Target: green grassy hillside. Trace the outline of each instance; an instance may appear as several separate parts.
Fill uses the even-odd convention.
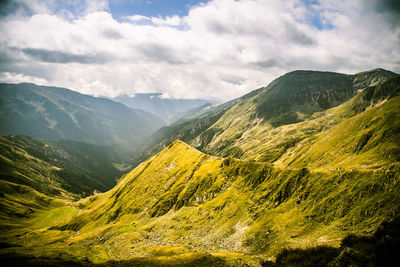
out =
[[[258,89],[216,112],[182,124],[163,128],[144,143],[143,162],[130,172],[122,176],[112,190],[72,202],[69,182],[83,173],[89,177],[97,173],[107,174],[107,158],[85,159],[84,155],[98,155],[99,150],[86,148],[87,152],[80,151],[80,145],[53,143],[21,137],[3,138],[3,162],[14,171],[5,170],[1,187],[0,240],[0,256],[14,262],[44,262],[49,259],[64,263],[112,265],[183,266],[236,266],[244,265],[257,266],[270,264],[275,259],[278,266],[301,266],[306,263],[317,266],[329,263],[338,266],[364,264],[367,258],[374,264],[380,263],[399,241],[398,228],[387,225],[397,225],[400,208],[400,115],[400,77],[390,72],[379,69],[352,75],[303,71],[298,71],[282,76],[265,88]],[[71,180],[53,176],[49,187],[41,187],[60,167],[71,171]],[[64,152],[76,158],[82,165],[64,165],[60,163],[65,157]],[[7,159],[9,142],[16,158]],[[275,102],[288,107],[284,111]],[[6,173],[12,173],[16,180],[9,178]],[[51,189],[59,190],[56,195]]]
[[[237,265],[241,262],[257,265],[265,260],[274,258],[283,247],[308,247],[318,245],[339,246],[342,238],[351,233],[361,234],[373,233],[382,222],[396,216],[400,207],[399,165],[372,170],[332,171],[314,171],[306,168],[296,169],[281,169],[266,163],[248,162],[230,158],[218,158],[204,154],[180,141],[176,142],[122,177],[116,187],[104,194],[99,194],[69,205],[36,214],[34,218],[21,221],[19,228],[2,234],[1,239],[10,246],[1,253],[17,252],[26,255],[41,256],[83,260],[100,263],[110,260],[131,260],[145,257],[145,260],[171,262],[177,258],[188,259],[208,254],[229,264]],[[23,239],[15,238],[22,235]]]
[[[206,153],[225,157],[230,156],[241,159],[269,162],[276,162],[300,143],[305,147],[320,135],[324,135],[327,131],[345,120],[362,112],[369,107],[396,96],[399,86],[398,74],[380,69],[351,75],[326,72],[298,71],[289,73],[277,79],[266,87],[253,91],[222,110],[202,118],[184,123],[181,127],[165,127],[148,139],[142,147],[143,155],[135,160],[139,162],[161,150],[175,140],[179,139]]]
[[[0,134],[22,134],[38,138],[45,138],[49,140],[70,140],[101,145],[123,144],[133,148],[149,135],[161,127],[164,123],[156,116],[144,111],[129,108],[120,103],[114,102],[108,99],[84,95],[64,88],[41,86],[26,83],[18,84],[4,84],[0,85]]]

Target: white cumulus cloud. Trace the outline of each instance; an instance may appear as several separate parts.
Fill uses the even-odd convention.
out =
[[[162,92],[167,96],[176,98],[215,97],[226,99],[237,97],[265,85],[277,76],[296,69],[326,70],[352,73],[380,67],[400,72],[400,28],[395,22],[396,15],[381,7],[373,8],[372,1],[348,1],[338,5],[336,1],[315,2],[294,0],[285,1],[271,0],[214,0],[192,8],[186,16],[152,17],[134,14],[119,22],[109,13],[107,1],[84,1],[82,11],[77,15],[64,16],[65,12],[56,11],[57,1],[31,1],[33,14],[17,12],[0,19],[0,81],[17,82],[25,81],[66,87],[84,93],[95,95],[114,96],[121,94],[153,92]]]

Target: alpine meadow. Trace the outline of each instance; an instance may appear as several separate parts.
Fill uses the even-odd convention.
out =
[[[118,0],[39,1],[9,0],[0,3],[0,257],[3,266],[342,266],[400,266],[400,228],[400,45],[400,5],[395,1],[385,0],[351,1],[338,6],[334,1],[222,0],[138,1]]]

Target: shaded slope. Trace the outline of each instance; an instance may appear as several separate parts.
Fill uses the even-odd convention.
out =
[[[1,236],[8,243],[22,246],[18,251],[38,256],[86,258],[95,263],[105,262],[110,259],[128,260],[137,257],[148,257],[184,255],[200,250],[212,253],[229,261],[239,258],[248,262],[260,263],[262,259],[276,255],[284,247],[305,247],[318,244],[339,245],[341,239],[349,233],[373,233],[380,223],[396,215],[400,208],[399,165],[372,171],[313,171],[306,169],[279,169],[267,163],[247,162],[229,158],[218,158],[204,154],[179,141],[177,141],[121,178],[117,186],[108,192],[94,196],[73,205],[76,211],[67,206],[63,208],[67,215],[63,221],[47,221],[38,225],[32,223],[22,231],[30,231],[22,243],[10,234]],[[39,216],[51,217],[55,211],[50,211]],[[46,240],[37,238],[46,235]]]
[[[122,175],[122,171],[116,168],[112,155],[112,148],[103,147],[70,141],[66,142],[52,142],[44,140],[40,140],[25,136],[15,135],[9,136],[0,136],[0,150],[1,180],[27,186],[49,196],[64,197],[71,197],[86,196],[96,191],[105,191],[111,188],[116,184],[116,180]]]
[[[303,249],[285,249],[277,255],[276,266],[365,266],[397,266],[400,260],[400,256],[397,249],[400,245],[400,217],[397,217],[390,221],[382,223],[377,230],[372,236],[361,236],[351,235],[347,236],[343,239],[339,248],[326,247],[322,246],[318,247]]]
[[[45,138],[51,140],[71,140],[101,145],[124,144],[132,147],[140,143],[143,139],[162,126],[162,121],[154,115],[140,110],[134,110],[108,99],[93,97],[62,88],[41,86],[25,83],[20,84],[0,84],[0,134],[22,134],[38,138]]]

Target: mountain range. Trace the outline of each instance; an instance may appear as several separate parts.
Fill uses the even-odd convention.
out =
[[[1,125],[0,134],[22,134],[37,138],[45,138],[49,140],[70,140],[100,145],[109,145],[122,144],[126,146],[133,147],[139,144],[148,136],[164,124],[161,119],[150,113],[141,110],[129,108],[119,103],[103,98],[88,96],[64,88],[41,86],[26,83],[20,84],[4,84],[0,85],[0,119]]]
[[[185,112],[203,105],[210,104],[214,104],[217,102],[214,100],[198,99],[181,99],[163,98],[161,93],[137,93],[133,96],[123,95],[113,98],[114,101],[122,103],[130,108],[139,109],[149,112],[156,115],[168,124],[174,123],[181,118],[185,116]]]
[[[191,110],[179,123],[160,128],[136,144],[136,154],[128,164],[115,146],[90,145],[69,141],[49,141],[16,135],[1,137],[2,172],[0,227],[1,257],[11,264],[44,264],[86,266],[332,266],[395,266],[400,259],[395,250],[400,244],[400,112],[400,75],[382,68],[352,75],[317,71],[296,71],[285,74],[269,84],[233,101],[220,105],[206,105]],[[115,182],[119,171],[125,173]],[[127,173],[128,166],[137,166]]]
[[[380,69],[349,75],[327,72],[295,71],[287,74],[275,80],[266,87],[254,91],[238,99],[226,107],[212,114],[175,126],[161,128],[145,141],[141,146],[142,154],[138,154],[135,162],[139,162],[160,151],[175,140],[179,139],[204,152],[217,156],[230,156],[247,160],[253,160],[278,164],[290,155],[294,158],[297,154],[293,153],[296,147],[306,147],[318,137],[322,138],[333,128],[358,114],[361,125],[363,119],[361,113],[369,108],[373,108],[377,104],[397,96],[398,92],[398,75],[392,72]],[[349,135],[354,135],[359,133],[349,131]],[[284,165],[291,164],[287,158]],[[395,114],[394,110],[390,110],[390,114]],[[346,156],[352,156],[352,151]]]

